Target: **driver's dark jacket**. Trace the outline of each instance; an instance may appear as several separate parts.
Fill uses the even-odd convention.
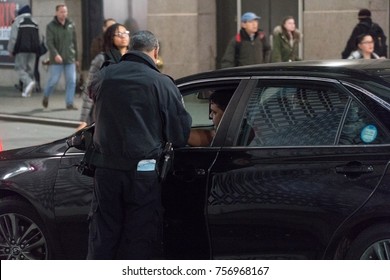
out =
[[[93,79],[89,88],[89,93],[95,104],[95,130],[93,141],[96,150],[101,156],[91,162],[96,166],[124,170],[132,170],[140,159],[157,159],[161,153],[166,141],[172,142],[174,147],[186,146],[191,126],[192,119],[184,107],[181,94],[171,78],[159,72],[151,58],[142,52],[133,51],[124,55],[119,63],[104,67]]]

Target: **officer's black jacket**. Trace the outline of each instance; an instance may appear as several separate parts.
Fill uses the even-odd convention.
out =
[[[159,72],[151,58],[142,52],[133,51],[124,55],[119,63],[104,67],[93,80],[89,89],[90,96],[95,102],[95,130],[93,142],[97,152],[103,156],[104,161],[93,162],[96,166],[121,169],[132,169],[139,160],[159,157],[166,141],[172,142],[174,147],[186,146],[192,122],[191,117],[183,106],[181,94],[171,78]]]

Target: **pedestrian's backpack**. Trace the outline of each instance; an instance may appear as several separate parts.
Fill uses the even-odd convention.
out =
[[[369,31],[369,34],[373,35],[376,48],[374,49],[378,49],[378,52],[380,56],[387,56],[386,36],[384,34],[380,27],[375,23],[373,23]]]
[[[37,24],[32,21],[31,17],[24,17],[21,21],[19,25],[17,37],[14,49],[14,53],[24,53],[22,52],[29,53],[39,53],[40,47],[39,29]]]
[[[238,66],[238,63],[240,54],[241,42],[242,42],[241,35],[240,33],[237,33],[235,37],[236,44],[235,45],[235,55],[234,60],[235,66]],[[261,30],[258,31],[258,37],[257,35],[256,39],[260,39],[263,43],[265,46],[265,32]]]

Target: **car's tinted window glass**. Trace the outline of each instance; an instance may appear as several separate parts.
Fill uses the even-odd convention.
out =
[[[373,116],[377,121],[377,123],[379,119],[381,123],[388,129],[390,126],[389,109],[388,109],[390,106],[382,98],[378,100],[374,100],[372,93],[368,94],[357,89],[352,87],[347,86],[347,87],[360,102],[362,104],[363,104],[367,111],[371,112]]]
[[[302,85],[302,83],[280,86],[281,82],[278,82],[279,86],[262,86],[260,81],[258,86],[250,98],[244,117],[238,143],[241,146],[292,146],[315,145],[331,145],[335,144],[337,131],[345,109],[348,99],[347,95],[339,91],[336,87],[317,84]]]
[[[352,101],[351,105],[348,111],[343,128],[342,129],[339,141],[339,144],[344,145],[356,145],[379,144],[386,144],[390,143],[389,138],[384,132],[381,127],[358,102]]]

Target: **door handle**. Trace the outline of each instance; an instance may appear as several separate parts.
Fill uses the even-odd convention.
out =
[[[202,176],[206,175],[206,173],[205,169],[192,169],[188,170],[175,170],[173,173],[174,176],[191,177],[195,177]]]
[[[364,165],[356,166],[350,165],[346,165],[344,166],[337,166],[336,169],[336,173],[370,173],[374,171],[374,167],[371,165]]]
[[[374,169],[372,165],[360,165],[350,164],[352,165],[338,166],[335,169],[337,174],[338,173],[345,174],[345,175],[352,174],[360,174],[371,173],[375,170]]]

